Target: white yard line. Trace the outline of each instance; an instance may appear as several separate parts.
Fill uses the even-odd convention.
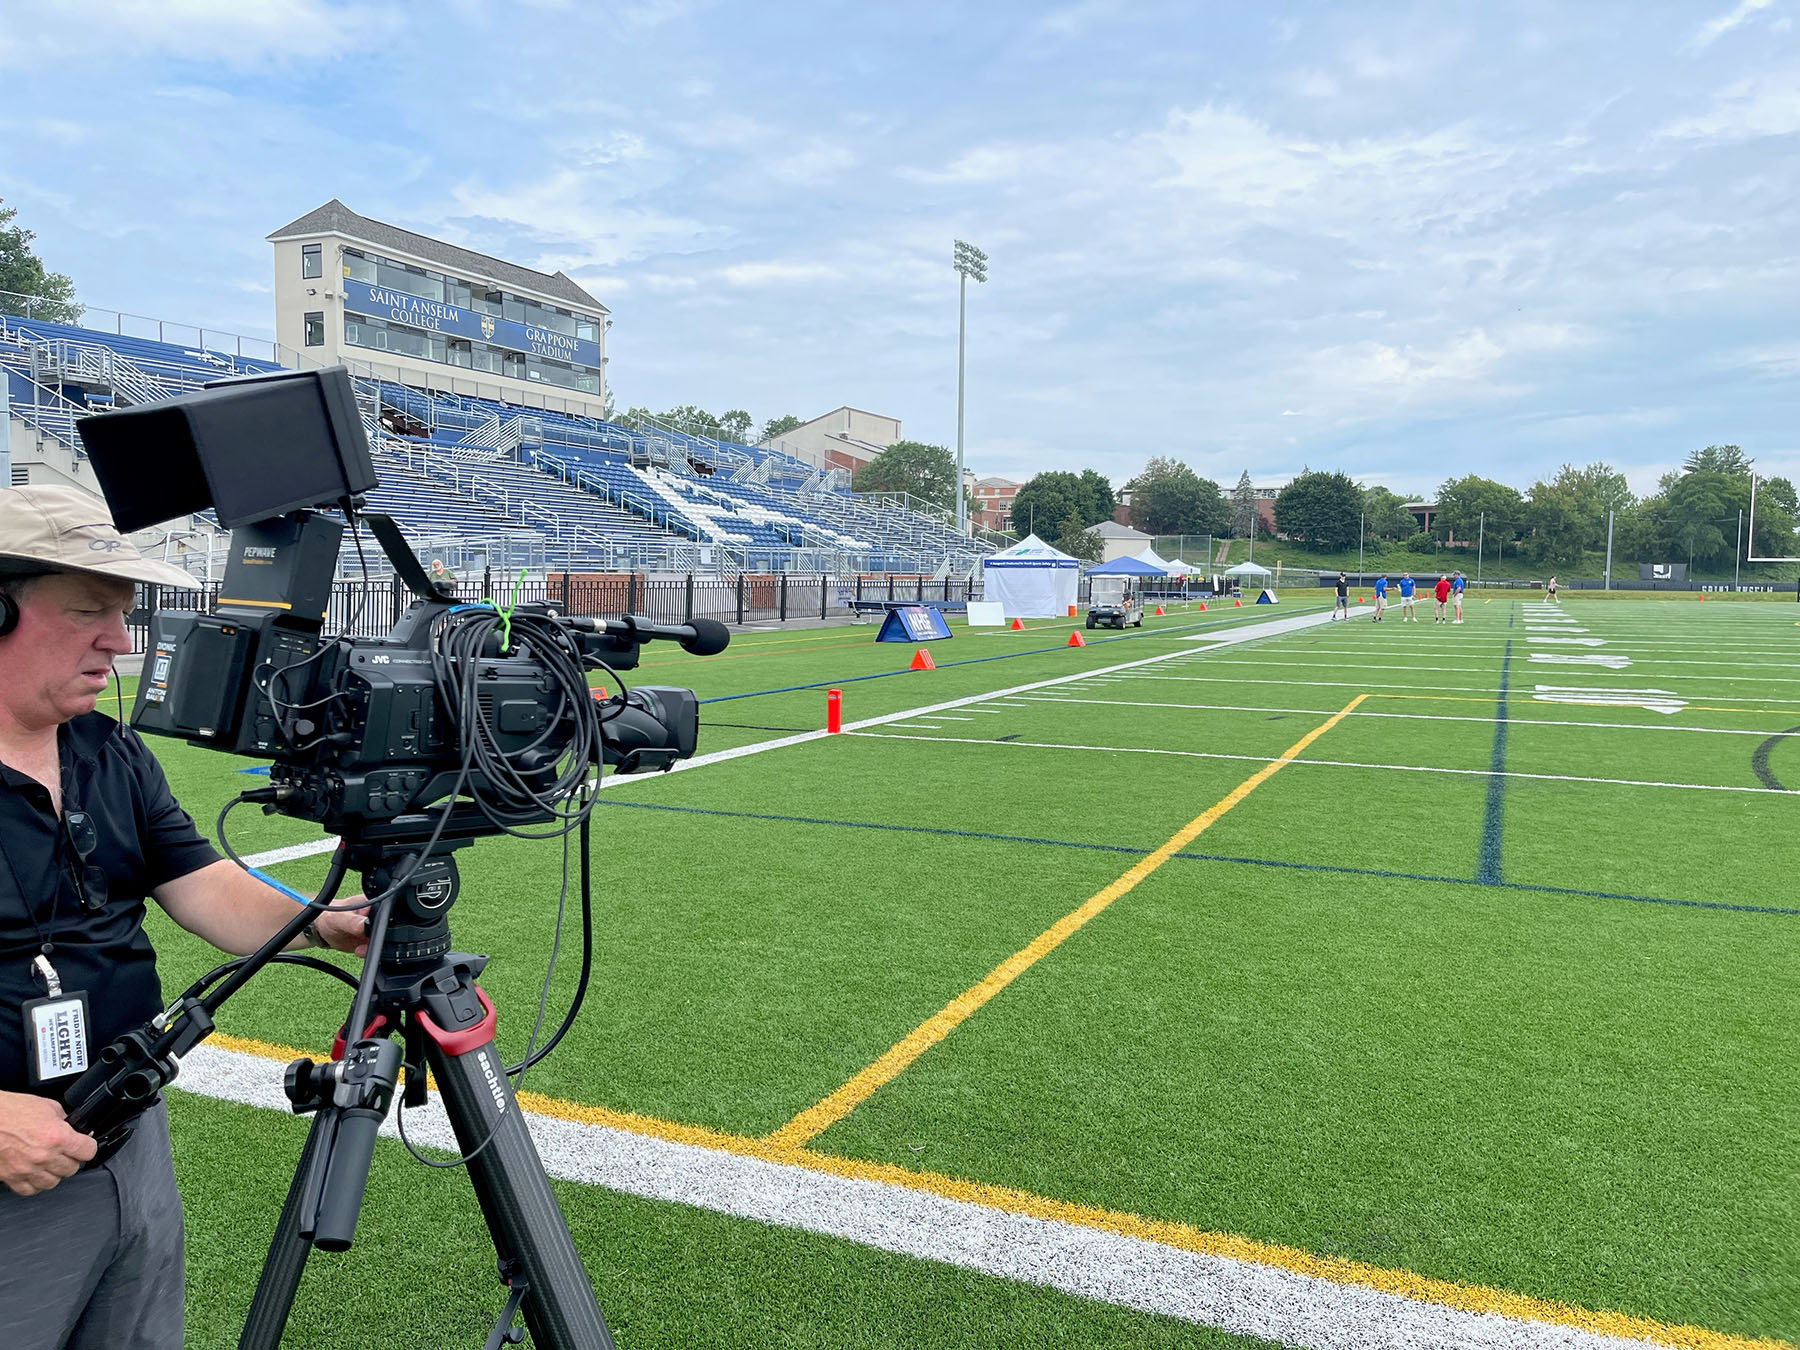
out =
[[[270,850],[245,857],[244,862],[250,866],[260,868],[333,851],[337,848],[340,841],[334,836],[304,843]]]
[[[1043,1217],[892,1181],[843,1175],[801,1162],[780,1161],[613,1127],[524,1112],[538,1151],[550,1176],[620,1193],[821,1236],[1060,1291],[1090,1300],[1310,1350],[1423,1350],[1452,1345],[1469,1350],[1647,1350],[1658,1342],[1601,1335],[1563,1324],[1490,1311],[1475,1312],[1284,1268],[1112,1231],[1098,1223]],[[278,1063],[245,1053],[202,1044],[186,1057],[177,1088],[208,1097],[289,1114]],[[418,1144],[454,1152],[456,1141],[435,1098],[429,1107],[408,1112],[407,1137]],[[381,1131],[393,1138],[396,1124],[391,1114]]]
[[[1365,689],[1371,690],[1404,691],[1427,695],[1447,693],[1471,693],[1497,695],[1500,691],[1496,687],[1448,686],[1425,686],[1360,682],[1281,680],[1220,676],[1216,677],[1151,674],[1133,678],[1166,681],[1241,684],[1263,684],[1290,687]],[[1712,703],[1785,704],[1800,705],[1800,699],[1775,696],[1746,697],[1719,695],[1683,694],[1683,698],[1705,700]],[[1700,677],[1636,675],[1626,672],[1611,672],[1609,677],[1628,678],[1695,679]]]
[[[1738,793],[1755,795],[1800,796],[1800,788],[1794,789],[1687,783],[1536,773],[1520,771],[1390,764],[1303,758],[1284,760],[1284,764],[1482,777],[1500,777],[1543,781],[1584,783],[1649,788]],[[884,732],[848,733],[871,738],[901,739],[935,743],[964,744],[1003,748],[1031,748],[1111,754],[1137,754],[1261,763],[1267,763],[1270,756],[1141,747],[1109,746],[950,737],[917,737]]]
[[[1343,716],[1358,718],[1468,722],[1491,726],[1497,722],[1527,726],[1644,730],[1748,736],[1766,739],[1774,735],[1788,734],[1760,729],[1733,729],[1645,723],[1621,723],[1571,720],[1553,717],[1528,718],[1385,712],[1357,709]],[[1113,707],[1135,707],[1161,709],[1331,716],[1340,715],[1341,709],[1325,709],[1177,703],[1077,698],[1073,696],[1034,697],[1030,701],[1085,704]]]
[[[1208,664],[1227,666],[1257,666],[1267,668],[1317,668],[1396,671],[1418,671],[1439,673],[1470,674],[1474,669],[1493,665],[1492,657],[1469,657],[1474,666],[1425,666],[1409,663],[1381,663],[1296,660],[1283,656],[1267,660],[1222,659]],[[1769,668],[1766,663],[1677,660],[1619,657],[1571,658],[1560,663],[1601,664],[1613,660],[1629,660],[1633,666],[1690,666],[1759,669]],[[1636,677],[1675,680],[1697,680],[1708,679],[1731,682],[1800,684],[1800,678],[1769,675],[1742,676],[1674,673],[1654,675],[1645,672]],[[1544,663],[1559,663],[1550,659],[1557,653],[1532,654],[1531,659]],[[1454,656],[1433,652],[1433,659],[1459,659]],[[1308,648],[1308,656],[1315,654]]]

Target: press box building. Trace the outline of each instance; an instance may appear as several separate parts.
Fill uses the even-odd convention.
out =
[[[605,403],[607,308],[565,274],[539,272],[359,215],[334,199],[267,236],[274,248],[277,343],[308,365],[350,364],[352,370],[406,385],[598,417]]]

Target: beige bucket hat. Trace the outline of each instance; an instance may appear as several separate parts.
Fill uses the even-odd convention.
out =
[[[70,571],[165,586],[198,589],[197,580],[177,567],[148,558],[116,529],[107,504],[101,497],[76,487],[44,485],[0,489],[0,577],[49,571]]]

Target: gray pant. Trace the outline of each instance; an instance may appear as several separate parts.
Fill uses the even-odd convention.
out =
[[[173,1171],[166,1108],[161,1102],[140,1118],[134,1135],[113,1159],[99,1168],[84,1171],[37,1195],[23,1198],[0,1186],[0,1324],[8,1350],[181,1350],[183,1339],[184,1263],[181,1206]]]

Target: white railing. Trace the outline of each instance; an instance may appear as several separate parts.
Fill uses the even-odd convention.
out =
[[[74,316],[69,318],[67,304],[11,291],[0,291],[0,312],[28,319],[35,318],[122,336],[136,337],[177,345],[194,345],[202,350],[231,354],[243,358],[289,364],[273,340],[126,313],[84,304],[73,304]]]

